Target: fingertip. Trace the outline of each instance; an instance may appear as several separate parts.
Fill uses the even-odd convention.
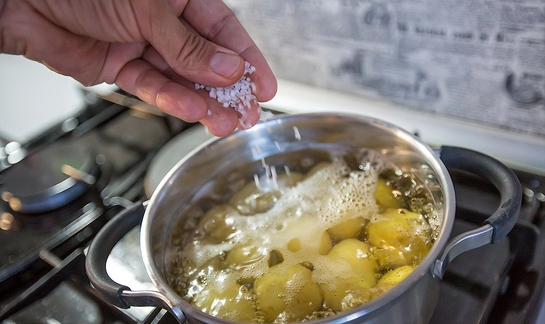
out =
[[[233,52],[229,52],[217,51],[210,60],[210,67],[212,71],[220,76],[225,78],[229,80],[228,82],[234,81],[232,83],[236,82],[242,75],[244,71],[244,60],[240,56]]]
[[[244,130],[249,129],[256,125],[259,122],[261,114],[261,108],[259,105],[255,104],[243,115],[239,117],[239,122],[237,128],[241,130]]]
[[[217,111],[212,110],[208,113],[200,121],[208,130],[212,134],[219,137],[224,137],[232,133],[236,128],[238,124],[238,119],[234,111],[228,111],[224,107],[220,107],[226,111],[216,110]]]
[[[256,95],[257,99],[261,102],[265,102],[269,101],[274,98],[278,90],[278,86],[276,78],[271,72],[272,77],[268,77],[268,78],[263,80],[259,86]]]

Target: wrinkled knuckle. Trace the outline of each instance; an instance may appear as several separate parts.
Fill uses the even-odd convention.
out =
[[[181,47],[179,52],[175,59],[177,64],[186,68],[187,69],[198,66],[202,59],[205,55],[206,51],[206,41],[198,35],[191,33],[185,40]]]
[[[149,103],[149,104],[156,105],[157,92],[154,93],[153,86],[148,87],[146,84],[149,83],[148,80],[152,79],[152,75],[154,71],[151,67],[140,72],[136,77],[133,84],[139,85],[136,95],[141,99]]]
[[[214,39],[227,27],[225,26],[234,25],[231,20],[238,20],[232,11],[227,11],[225,15],[214,24],[205,32],[205,36],[209,39]]]

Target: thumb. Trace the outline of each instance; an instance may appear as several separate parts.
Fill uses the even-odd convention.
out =
[[[161,55],[172,69],[177,73],[190,81],[213,86],[224,87],[234,84],[241,78],[244,71],[244,60],[235,52],[226,48],[213,43],[209,41],[190,28],[186,27],[173,13],[168,5],[161,5],[152,16],[148,35],[143,35]],[[161,1],[156,3],[167,4]]]

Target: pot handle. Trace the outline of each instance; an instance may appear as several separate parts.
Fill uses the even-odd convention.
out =
[[[520,182],[512,170],[494,158],[475,151],[456,147],[444,146],[440,152],[440,158],[448,169],[454,169],[468,172],[488,180],[498,189],[501,197],[500,207],[488,218],[484,221],[482,226],[474,230],[458,235],[447,245],[439,259],[435,261],[433,268],[433,275],[437,277],[442,278],[449,263],[456,257],[462,253],[488,244],[494,244],[506,236],[511,230],[517,221],[522,201],[522,190]]]
[[[108,302],[120,308],[128,308],[132,306],[151,306],[173,310],[167,299],[161,293],[154,291],[133,291],[128,287],[120,284],[111,279],[106,270],[106,263],[109,255],[116,244],[132,229],[141,223],[145,210],[144,203],[135,203],[119,213],[110,220],[99,232],[93,240],[87,253],[86,264],[86,270],[90,281],[101,297]]]

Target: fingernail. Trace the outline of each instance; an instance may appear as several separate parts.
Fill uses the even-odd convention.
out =
[[[238,55],[221,52],[217,52],[212,58],[210,64],[212,70],[216,73],[225,77],[230,77],[238,70],[242,60]]]

